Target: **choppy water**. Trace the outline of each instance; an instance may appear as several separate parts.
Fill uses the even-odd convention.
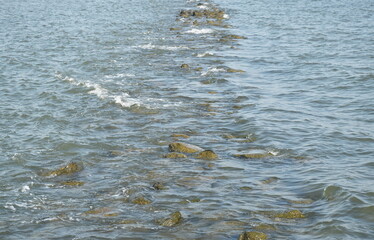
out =
[[[272,239],[372,239],[374,235],[374,189],[373,185],[374,153],[374,55],[373,0],[345,1],[304,0],[268,1],[235,0],[231,1],[111,0],[26,1],[14,0],[0,3],[0,177],[0,239],[237,239],[241,231],[255,231],[258,224],[269,224],[268,229],[261,229]],[[215,151],[220,158],[213,161],[197,159],[191,154],[185,159],[170,159],[162,157],[168,152],[168,143],[182,141]],[[220,25],[204,24],[206,19],[185,19],[178,16],[182,9],[210,9],[214,7],[225,10],[225,18]],[[43,172],[60,168],[71,162],[77,162],[84,170],[73,175],[46,177]],[[155,221],[176,211],[182,212],[183,221],[175,227],[162,227]],[[275,213],[298,209],[307,217],[300,219],[275,219],[269,211]],[[233,155],[247,152],[266,153],[268,157],[253,159],[238,158]],[[139,206],[131,202],[141,195],[153,203]],[[163,182],[168,189],[157,191],[151,188],[155,182]],[[67,181],[82,181],[84,186],[68,186],[61,184]],[[187,134],[189,139],[173,137],[172,134]],[[233,39],[226,36],[235,34],[247,39]],[[230,73],[230,68],[246,71]],[[181,64],[188,64],[191,68],[181,69]]]

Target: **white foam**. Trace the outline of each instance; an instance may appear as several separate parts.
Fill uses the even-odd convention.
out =
[[[189,49],[188,47],[184,46],[170,46],[158,45],[154,45],[150,43],[148,44],[138,46],[138,48],[146,49],[150,50],[155,49],[164,50],[175,51],[185,49]]]
[[[222,68],[212,67],[214,68],[209,68],[207,71],[202,73],[201,76],[206,76],[212,73],[221,72],[226,72],[226,70]]]
[[[223,17],[225,19],[229,19],[229,15],[228,14],[224,14]]]
[[[208,6],[204,5],[198,5],[197,7],[201,9],[208,9]]]
[[[109,79],[124,78],[128,78],[135,77],[135,75],[133,74],[119,73],[120,74],[110,75],[106,75],[105,78]]]
[[[186,31],[186,33],[197,34],[209,34],[214,32],[214,30],[212,29],[193,29]]]
[[[87,93],[95,95],[99,98],[105,100],[109,100],[109,101],[119,105],[126,108],[136,105],[140,106],[142,104],[137,100],[135,99],[130,97],[127,93],[123,93],[120,95],[110,94],[109,90],[96,83],[92,83],[89,81],[82,82],[78,81],[73,78],[69,77],[64,77],[60,75],[56,75],[57,77],[74,85],[83,87],[89,89],[90,89]]]
[[[201,58],[202,57],[211,56],[215,55],[213,53],[209,52],[205,52],[203,53],[197,54],[197,57]]]
[[[21,188],[21,192],[23,192],[24,193],[29,191],[30,189],[31,188],[27,185],[26,185]]]

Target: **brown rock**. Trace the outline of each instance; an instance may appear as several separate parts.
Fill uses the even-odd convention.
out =
[[[209,160],[214,160],[218,158],[218,156],[214,151],[210,150],[206,150],[204,151],[203,151],[196,155],[196,158],[200,159]]]
[[[268,239],[267,235],[265,233],[252,231],[253,232],[245,232],[247,231],[243,232],[239,237],[238,240],[264,240]]]
[[[203,149],[197,146],[190,144],[179,142],[174,142],[169,145],[169,151],[172,152],[190,153],[194,153],[198,152],[203,151]]]

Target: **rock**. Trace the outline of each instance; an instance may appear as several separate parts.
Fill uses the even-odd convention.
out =
[[[119,224],[137,224],[137,221],[133,220],[122,220],[117,223]]]
[[[183,64],[179,67],[181,68],[184,69],[188,69],[191,67],[187,64]]]
[[[209,160],[214,160],[218,158],[218,156],[214,151],[210,150],[206,150],[204,151],[203,151],[196,155],[196,158],[200,159]]]
[[[229,73],[244,73],[245,71],[237,69],[228,68],[226,71]]]
[[[84,211],[84,215],[93,215],[102,214],[106,214],[111,211],[111,209],[106,207],[101,207],[103,208],[100,208],[89,210],[85,212]]]
[[[77,181],[64,181],[66,182],[61,182],[61,185],[70,186],[82,186],[86,183],[78,181]]]
[[[171,28],[170,27],[170,31],[178,31],[182,29],[180,28],[173,28],[175,27]]]
[[[143,197],[139,197],[135,199],[132,201],[132,203],[140,205],[146,205],[151,204],[151,201]]]
[[[295,204],[312,204],[313,202],[313,200],[311,199],[302,199],[298,200],[288,200],[288,202]]]
[[[191,137],[185,134],[172,134],[172,137],[181,138],[188,138]]]
[[[190,144],[179,142],[175,142],[170,144],[169,145],[169,151],[172,152],[190,153],[194,153],[203,151],[203,149],[197,146]]]
[[[163,183],[157,182],[152,185],[152,187],[156,190],[163,190],[167,189]]]
[[[249,191],[253,189],[252,187],[244,186],[239,188],[241,189],[239,190],[248,191]]]
[[[281,213],[277,214],[273,217],[280,218],[290,219],[301,218],[305,218],[305,216],[301,211],[297,210],[290,210],[292,211],[288,211]]]
[[[255,226],[254,225],[254,229],[260,231],[276,231],[276,227],[272,226],[274,225],[264,224],[260,224]]]
[[[243,36],[235,35],[231,34],[233,35],[228,35],[223,38],[232,39],[247,39],[247,38]]]
[[[82,166],[81,168],[77,163],[72,162],[67,165],[56,170],[50,171],[42,175],[47,176],[52,176],[69,175],[78,172],[82,170]]]
[[[169,158],[173,159],[182,158],[187,158],[187,156],[185,154],[181,153],[171,152],[173,153],[169,153],[165,155],[164,154],[164,158]]]
[[[245,232],[247,231],[243,232],[239,237],[238,240],[264,240],[268,239],[267,235],[265,233],[252,231],[253,232]]]
[[[187,18],[191,17],[202,18],[202,17],[209,18],[213,18],[219,20],[220,20],[224,19],[224,15],[225,15],[224,11],[214,8],[215,9],[205,10],[182,10],[179,15],[180,17]]]
[[[263,158],[271,156],[273,156],[269,153],[247,153],[245,154],[234,154],[235,157],[244,158],[250,159]]]
[[[275,177],[271,177],[269,178],[268,178],[264,180],[261,181],[262,184],[269,184],[279,180],[279,178]]]
[[[178,211],[171,214],[170,214],[169,218],[158,220],[158,223],[163,226],[168,227],[172,227],[180,223],[182,220],[183,219],[181,213]]]

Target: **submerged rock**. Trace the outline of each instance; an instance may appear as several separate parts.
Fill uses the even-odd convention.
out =
[[[139,197],[135,199],[132,201],[132,203],[140,205],[146,205],[151,204],[151,201],[143,197]]]
[[[243,73],[246,71],[238,69],[228,68],[226,71],[229,73]]]
[[[190,144],[179,142],[175,142],[170,144],[169,145],[169,151],[172,152],[190,153],[194,153],[203,151],[203,149],[197,146]]]
[[[188,69],[191,67],[187,64],[183,64],[179,67],[181,68],[184,69]]]
[[[200,159],[209,160],[214,160],[218,158],[218,156],[214,151],[210,150],[206,150],[204,151],[203,151],[196,155],[196,158]]]
[[[281,213],[277,214],[273,217],[280,218],[290,219],[301,218],[305,218],[305,216],[301,211],[297,210],[290,210],[292,211],[288,211]]]
[[[243,232],[239,237],[238,240],[264,240],[268,239],[267,235],[265,233],[252,231],[250,232],[245,232],[247,231]]]
[[[172,152],[173,153],[169,153],[163,156],[166,158],[176,159],[179,158],[187,158],[187,157],[186,155],[182,153]]]
[[[253,227],[255,230],[262,231],[275,231],[276,229],[276,227],[272,225],[266,224],[261,224],[257,225]]]
[[[49,172],[42,174],[45,176],[52,176],[69,175],[78,172],[82,170],[82,166],[81,168],[77,163],[72,162],[67,165],[56,170],[50,171]]]
[[[161,225],[167,227],[172,227],[180,223],[181,223],[182,219],[183,219],[181,213],[178,211],[173,213],[167,218],[158,220],[157,222]]]
[[[271,156],[273,156],[269,153],[266,152],[262,153],[252,153],[238,154],[234,154],[235,157],[243,158],[252,159],[261,158],[265,158]]]
[[[163,190],[167,189],[163,183],[157,182],[152,185],[152,187],[156,190]]]
[[[205,17],[206,18],[213,18],[219,20],[221,20],[225,18],[225,14],[223,10],[221,10],[214,8],[215,9],[203,10],[182,10],[179,15],[180,17],[187,18],[192,17],[201,18]]]
[[[269,184],[279,180],[279,178],[277,177],[271,177],[269,178],[268,178],[264,180],[261,181],[262,184]]]
[[[191,137],[185,134],[172,134],[172,137],[181,138],[188,138]]]
[[[82,186],[86,183],[79,181],[64,181],[66,182],[61,182],[61,185],[70,186]]]
[[[296,204],[312,204],[313,202],[313,200],[311,199],[302,199],[298,200],[287,200],[291,203]]]

